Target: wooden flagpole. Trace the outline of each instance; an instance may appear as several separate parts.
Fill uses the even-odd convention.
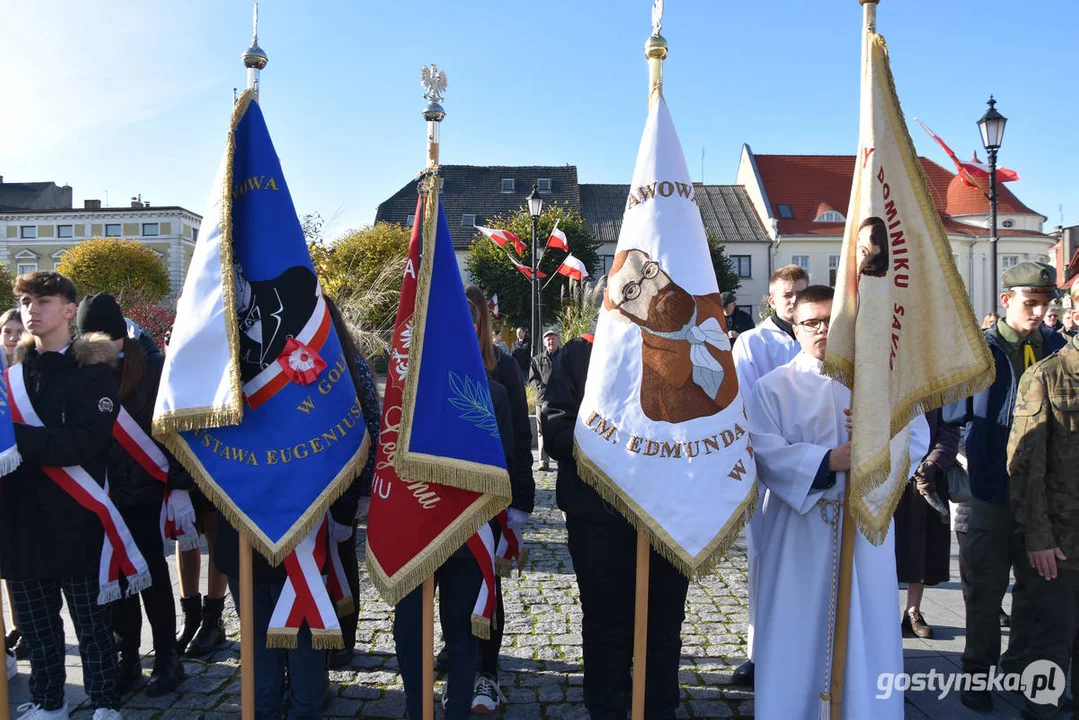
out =
[[[850,611],[854,545],[856,532],[856,522],[850,515],[850,471],[848,471],[844,489],[841,517],[842,526],[839,562],[839,570],[833,638],[829,693],[830,697],[830,720],[842,720],[844,682],[850,621]],[[876,12],[878,0],[858,0],[863,7],[863,33],[862,66],[863,72],[869,59],[868,54],[869,35],[876,30]]]
[[[434,580],[433,576],[425,580],[422,587],[422,676],[423,698],[423,720],[434,720],[434,685],[435,681],[434,670]]]
[[[255,716],[254,698],[255,694],[254,641],[253,594],[253,561],[251,544],[241,532],[239,542],[240,584],[239,610],[241,630],[241,698],[242,720],[254,720]]]
[[[9,720],[9,691],[6,668],[6,630],[4,620],[4,612],[3,593],[0,591],[0,657],[4,662],[3,666],[0,670],[0,720]]]
[[[635,605],[632,695],[631,720],[644,720],[645,694],[648,614],[650,560],[650,543],[645,533],[639,529],[637,536]]]

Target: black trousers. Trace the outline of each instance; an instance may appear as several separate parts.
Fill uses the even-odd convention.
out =
[[[339,618],[343,639],[343,648],[350,651],[355,649],[358,620],[359,586],[359,570],[357,554],[357,529],[354,523],[351,535],[339,545],[339,552],[347,584],[357,607],[348,615]]]
[[[169,570],[164,554],[164,547],[159,524],[160,504],[144,504],[121,509],[120,513],[128,527],[139,550],[146,560],[153,584],[137,596],[125,597],[112,604],[112,617],[113,629],[120,639],[120,650],[125,653],[139,653],[142,622],[142,612],[140,608],[140,597],[151,627],[153,639],[155,658],[165,659],[171,657],[176,641],[176,608]]]
[[[599,522],[594,515],[584,516],[567,513],[568,543],[579,587],[583,614],[584,700],[592,720],[625,720],[630,706],[634,621],[637,532],[621,517],[613,514]],[[673,565],[653,550],[650,557],[649,609],[646,669],[645,717],[651,720],[667,720],[675,717],[680,697],[678,673],[682,642],[681,633],[689,582]]]
[[[960,539],[961,560],[960,567],[966,613],[966,643],[962,658],[964,672],[987,672],[991,666],[1005,663],[1007,671],[1022,671],[1036,614],[1032,611],[1031,580],[1035,574],[1027,559],[1023,541],[1008,505],[985,502],[975,498],[970,501],[969,529]],[[1001,637],[999,611],[1003,597],[1009,585],[1009,570],[1014,570],[1016,579],[1012,592],[1011,628],[1008,649],[1003,660],[1000,655]]]
[[[505,613],[502,590],[502,578],[496,574],[495,581],[495,590],[497,602],[492,623],[490,639],[478,639],[479,653],[478,671],[498,676],[498,660],[504,635]]]
[[[1058,682],[1062,687],[1070,663],[1073,694],[1079,687],[1079,570],[1058,569],[1058,577],[1052,580],[1045,580],[1035,571],[1030,581],[1030,587],[1032,600],[1031,609],[1037,620],[1032,626],[1028,657],[1029,661],[1048,660],[1056,664],[1064,672],[1052,678],[1054,686]],[[1037,719],[1065,717],[1056,704],[1037,704],[1028,699],[1024,716]]]
[[[62,591],[75,627],[83,669],[84,687],[93,708],[119,708],[116,687],[116,657],[107,606],[97,605],[99,586],[96,575],[55,581],[39,580],[8,580],[23,637],[29,648],[31,668],[29,683],[32,701],[46,710],[57,710],[64,705],[65,667],[65,635],[60,613]]]

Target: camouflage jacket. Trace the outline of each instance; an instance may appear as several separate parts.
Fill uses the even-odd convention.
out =
[[[1010,476],[1010,500],[1015,518],[1024,531],[1026,550],[1033,551],[1059,547],[1069,560],[1060,562],[1061,567],[1079,571],[1079,430],[1079,340],[1073,339],[1064,349],[1032,366],[1020,380],[1014,421],[1008,445],[1008,468]]]

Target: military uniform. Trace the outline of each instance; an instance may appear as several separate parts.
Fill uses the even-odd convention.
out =
[[[1031,626],[1028,660],[1048,659],[1066,671],[1071,662],[1072,688],[1079,688],[1079,339],[1074,339],[1059,353],[1036,364],[1022,376],[1008,448],[1008,469],[1010,477],[1010,504],[1027,552],[1059,548],[1067,559],[1057,561],[1058,574],[1055,579],[1047,580],[1035,572],[1030,580],[1031,610],[1036,620]],[[1029,703],[1023,716],[1037,718],[1063,716],[1056,707]]]

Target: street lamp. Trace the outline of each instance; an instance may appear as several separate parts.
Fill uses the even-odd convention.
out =
[[[978,122],[984,146],[988,154],[990,190],[990,215],[989,228],[991,248],[992,288],[992,310],[995,314],[999,301],[998,283],[999,279],[998,258],[997,217],[997,188],[996,165],[997,153],[1001,144],[1007,120],[995,108],[995,101],[992,94],[988,102],[989,109]]]
[[[540,296],[538,251],[537,244],[537,223],[542,210],[543,200],[538,191],[538,185],[534,183],[530,194],[527,199],[529,213],[531,217],[532,239],[532,355],[539,355],[541,324],[541,301]]]

